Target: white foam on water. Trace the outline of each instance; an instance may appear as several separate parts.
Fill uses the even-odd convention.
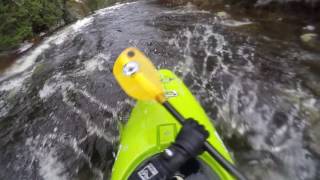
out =
[[[95,134],[100,137],[104,138],[107,141],[112,143],[117,141],[117,137],[114,136],[105,131],[90,121],[90,117],[80,109],[75,106],[75,102],[74,102],[68,98],[68,92],[72,91],[81,94],[85,97],[92,103],[96,104],[102,109],[111,113],[113,117],[118,117],[117,113],[119,110],[115,108],[109,106],[100,101],[86,90],[78,89],[74,83],[70,81],[66,81],[66,76],[60,74],[60,73],[47,80],[46,82],[42,89],[39,91],[39,95],[41,99],[46,100],[50,97],[55,93],[58,92],[62,94],[62,101],[68,106],[76,113],[80,115],[85,122],[87,126],[88,132],[91,134]],[[117,118],[109,118],[104,121],[112,121]]]
[[[23,83],[26,78],[27,77],[20,77],[18,78],[14,78],[14,79],[3,82],[0,87],[0,91],[10,91],[16,88],[20,88],[21,87]]]
[[[67,27],[48,38],[43,41],[40,45],[33,50],[17,60],[13,65],[4,72],[0,78],[0,82],[13,76],[20,73],[24,72],[29,69],[32,71],[34,69],[30,69],[35,63],[35,62],[40,55],[45,51],[52,47],[53,43],[55,45],[59,45],[63,43],[67,39],[69,39],[75,36],[81,29],[82,28],[88,25],[92,22],[93,18],[94,17],[88,17],[78,21],[74,24],[68,27]]]
[[[305,99],[307,100],[303,101],[303,105],[309,108],[313,108],[316,109],[316,104],[317,100],[313,98],[309,98],[311,99]]]
[[[205,10],[201,10],[195,5],[190,2],[189,2],[185,5],[181,6],[181,7],[174,10],[167,11],[162,14],[173,14],[171,13],[178,14],[182,14],[184,15],[189,14],[195,14],[193,13],[200,14],[210,14],[210,12]]]
[[[35,62],[37,57],[43,52],[47,49],[51,47],[50,46],[47,41],[39,46],[34,50],[30,53],[17,60],[16,63],[9,68],[4,72],[2,78],[1,76],[0,81],[2,81],[16,74],[24,72],[26,70],[32,66]]]
[[[62,86],[61,91],[63,98],[63,102],[67,105],[76,113],[77,113],[86,124],[87,130],[89,132],[89,136],[90,135],[94,134],[102,138],[108,142],[114,143],[117,142],[118,138],[118,137],[111,134],[110,134],[103,129],[98,126],[91,121],[90,122],[90,118],[87,113],[85,113],[80,109],[75,106],[75,103],[68,99],[68,90],[72,90],[78,92],[83,92],[81,93],[90,99],[88,100],[92,100],[94,98],[90,95],[86,94],[86,92],[79,89],[76,89],[72,83],[70,81],[69,83],[65,83],[66,85],[67,86]],[[106,107],[106,105],[102,105],[98,103],[98,100],[93,100],[97,102],[99,106]],[[114,110],[110,111],[113,112],[113,111]]]
[[[109,60],[110,58],[110,56],[109,55],[99,54],[97,55],[93,58],[90,60],[84,62],[84,64],[86,72],[92,72],[96,70],[97,68],[99,71],[103,71],[107,69],[103,64],[105,62]]]
[[[71,26],[72,29],[76,31],[78,31],[82,29],[84,27],[92,23],[93,22],[93,18],[94,17],[90,16],[88,17],[87,17],[77,21],[77,22],[72,25]]]
[[[112,6],[108,7],[98,10],[97,10],[95,14],[103,15],[113,12],[115,10],[121,9],[123,6],[129,5],[137,3],[138,2],[129,2],[125,3],[122,3],[116,4]]]
[[[93,168],[90,158],[79,146],[79,145],[88,138],[88,135],[79,140],[69,135],[63,134],[56,134],[57,129],[55,128],[52,133],[46,134],[43,136],[38,135],[38,136],[34,138],[30,137],[26,139],[25,144],[29,149],[33,157],[34,158],[31,159],[36,159],[39,165],[39,173],[43,178],[45,180],[62,180],[67,179],[67,170],[62,162],[60,162],[57,156],[57,152],[55,151],[54,144],[58,143],[64,146],[70,147],[75,153],[77,157],[82,157],[89,166],[89,168]],[[94,169],[94,173],[99,177],[101,177],[101,171]],[[32,160],[28,168],[31,169],[33,168],[32,164],[35,162]]]
[[[178,49],[183,56],[184,62],[179,62],[175,68],[178,72],[183,74],[187,68],[187,74],[192,76],[191,85],[191,91],[193,84],[196,88],[196,93],[202,101],[212,103],[207,106],[218,108],[218,122],[227,127],[223,134],[226,136],[236,135],[246,139],[248,143],[254,151],[264,151],[269,152],[277,158],[295,177],[306,177],[302,179],[307,179],[313,177],[316,171],[313,158],[305,156],[306,152],[303,142],[303,131],[306,125],[305,119],[300,119],[301,108],[309,108],[316,111],[317,101],[314,97],[300,89],[289,89],[275,84],[269,89],[281,90],[281,97],[270,95],[271,102],[265,102],[263,98],[268,98],[269,94],[262,94],[267,87],[266,83],[251,77],[244,76],[256,70],[253,63],[255,59],[255,46],[251,45],[246,42],[240,45],[235,49],[230,49],[228,39],[222,34],[215,32],[214,27],[210,25],[195,25],[195,27],[181,31],[173,38],[168,41],[169,45]],[[205,56],[202,71],[197,72],[193,65],[199,63],[197,58],[192,58],[193,48],[192,39],[200,38],[201,41],[195,50],[205,50]],[[241,60],[245,60],[246,64],[242,65],[234,65],[239,71],[230,71],[229,66],[233,67],[233,64],[230,65],[224,62],[225,55],[232,59],[233,52],[235,56]],[[251,24],[254,22],[246,21],[222,21],[216,23],[228,26],[237,27]],[[280,110],[287,115],[287,121],[282,125],[278,127],[273,115]],[[215,87],[207,86],[216,83],[216,79],[212,79],[212,77],[217,77],[221,87],[221,94],[215,95]],[[206,72],[208,60],[214,61],[213,72]],[[215,42],[210,44],[209,38]],[[214,100],[207,101],[212,96]],[[197,26],[202,28],[199,32]],[[249,135],[250,132],[254,132],[253,135]],[[214,58],[207,58],[212,55]],[[225,75],[229,78],[224,79]]]
[[[41,99],[45,100],[49,98],[56,92],[59,90],[64,90],[74,86],[72,82],[65,81],[67,82],[59,81],[54,82],[46,81],[46,82],[43,87],[39,92],[38,94]]]
[[[73,89],[78,92],[79,92],[84,95],[84,96],[88,98],[89,101],[98,105],[99,107],[100,108],[108,111],[112,113],[113,115],[113,117],[117,117],[116,111],[117,113],[116,109],[106,104],[105,104],[89,93],[89,92],[85,90]]]
[[[190,29],[186,29],[178,33],[174,38],[169,40],[168,43],[174,46],[180,50],[181,54],[183,54],[185,60],[183,63],[179,63],[177,67],[174,68],[179,70],[178,71],[182,73],[182,79],[189,73],[194,73],[194,63],[195,65],[197,60],[192,57],[193,46],[192,48],[192,39],[200,39],[198,48],[204,50],[205,54],[204,61],[202,65],[203,69],[201,76],[201,81],[204,83],[203,79],[209,78],[215,74],[217,69],[222,69],[227,72],[228,68],[223,62],[225,54],[230,57],[228,58],[232,58],[232,53],[228,47],[228,43],[222,34],[215,32],[212,25],[202,24],[196,24],[194,29],[191,31]],[[214,57],[217,62],[217,67],[211,71],[213,72],[207,72],[207,64],[214,62],[209,62],[209,57]],[[215,46],[209,43],[212,37],[215,41]],[[185,39],[185,43],[179,43],[180,39]],[[204,87],[207,84],[203,84]],[[210,59],[211,61],[214,59]]]
[[[6,105],[5,101],[1,100],[0,101],[0,117],[1,117],[5,116],[8,112],[7,108],[5,107]]]
[[[193,32],[192,32],[188,29],[186,29],[178,34],[177,37],[171,38],[173,39],[168,40],[168,42],[170,45],[174,45],[181,53],[184,57],[184,62],[179,64],[179,71],[182,72],[182,78],[183,78],[192,70],[193,64],[193,58],[189,55],[191,54],[190,43],[191,39],[193,36]],[[183,46],[180,46],[179,41],[180,36],[184,37],[187,39],[185,44]]]
[[[221,24],[226,26],[233,27],[238,27],[248,25],[250,25],[254,23],[250,21],[245,21],[229,20],[224,20],[220,22],[222,23]]]
[[[0,81],[1,82],[0,87],[0,91],[11,91],[15,89],[18,90],[20,90],[23,86],[24,81],[32,75],[30,72],[26,72],[21,75],[14,78],[9,79],[2,82]]]
[[[39,92],[39,96],[41,99],[45,99],[53,95],[53,92],[54,94],[57,90],[58,86],[56,83],[51,83],[53,84],[45,84],[41,90]]]
[[[70,85],[72,83],[67,82],[63,82],[65,77],[59,73],[58,73],[46,81],[43,87],[38,93],[39,97],[44,100],[45,100],[52,96],[56,91],[62,87],[66,87]]]
[[[315,26],[311,25],[306,25],[308,26],[303,27],[304,30],[313,31],[316,29]]]
[[[83,67],[83,68],[74,73],[73,76],[77,76],[77,77],[81,76],[85,76],[90,74],[91,73],[95,71],[107,71],[108,69],[107,65],[110,61],[110,54],[107,54],[99,53],[92,58],[82,63]],[[78,66],[79,65],[81,64],[81,63],[79,59],[77,61]]]
[[[254,108],[258,100],[256,96],[254,82],[252,91],[248,92],[247,109],[242,115],[239,114],[238,109],[239,93],[243,93],[244,90],[241,83],[241,79],[239,79],[234,75],[229,72],[228,65],[224,63],[225,55],[232,59],[233,53],[229,48],[229,43],[222,34],[214,31],[214,25],[209,25],[197,24],[192,31],[188,29],[182,31],[175,37],[169,40],[169,44],[176,47],[177,49],[181,49],[185,60],[183,63],[178,65],[179,72],[186,74],[190,73],[195,80],[193,85],[197,87],[202,87],[196,93],[201,97],[207,100],[211,98],[211,102],[216,96],[214,90],[207,89],[207,85],[214,83],[213,77],[216,77],[216,73],[223,73],[231,76],[234,81],[227,91],[228,93],[224,94],[223,101],[228,102],[218,107],[219,117],[231,125],[232,129],[230,133],[234,133],[235,131],[239,134],[244,135],[249,130],[250,126],[245,123],[247,123],[244,117],[249,117],[255,114]],[[197,60],[192,57],[192,39],[201,39],[197,48],[204,50],[205,54],[203,61],[201,72],[197,72],[194,68],[194,64],[198,63]],[[214,63],[215,67],[209,72],[206,70],[209,63]],[[249,49],[249,54],[247,54],[246,60],[250,61],[253,55],[251,49]],[[244,55],[244,48],[241,48],[238,53]],[[213,40],[215,44],[210,44],[211,40]],[[183,38],[183,43],[178,42]],[[250,63],[248,70],[252,68]],[[189,68],[189,72],[184,71]],[[208,62],[210,61],[215,61],[217,62]]]
[[[55,150],[52,146],[50,148],[46,147],[47,145],[51,143],[48,138],[44,138],[39,135],[38,136],[34,138],[30,137],[26,139],[25,144],[29,149],[32,156],[33,157],[29,167],[27,168],[33,168],[33,164],[35,160],[38,162],[39,167],[38,172],[41,177],[45,180],[67,180],[66,174],[63,174],[66,172],[66,168],[65,168],[63,163],[59,161],[56,155],[57,154]]]
[[[29,42],[25,42],[21,44],[18,50],[18,53],[21,53],[26,51],[32,47],[33,45],[34,44]]]
[[[64,165],[60,162],[59,161],[55,155],[55,153],[52,149],[52,151],[43,154],[38,152],[37,154],[39,159],[39,166],[40,168],[39,173],[44,179],[45,180],[67,180],[67,177],[62,173],[66,170],[65,169]]]
[[[48,41],[48,42],[56,45],[60,45],[65,42],[66,39],[68,39],[72,38],[81,31],[81,29],[89,25],[93,22],[93,18],[94,17],[90,16],[88,17],[87,17],[77,21],[73,24],[65,28],[58,34],[51,37]]]
[[[99,61],[97,59],[93,59],[93,60],[86,61],[85,63],[85,67],[86,71],[92,72],[93,71],[99,66]]]
[[[108,142],[113,143],[117,142],[118,138],[118,137],[112,135],[107,133],[103,129],[96,125],[92,122],[90,121],[88,115],[81,111],[81,109],[75,107],[74,104],[75,103],[70,102],[67,97],[65,97],[67,95],[64,95],[64,103],[65,102],[72,108],[74,112],[78,114],[82,119],[83,120],[85,121],[87,130],[89,134],[88,134],[89,136],[94,134]]]

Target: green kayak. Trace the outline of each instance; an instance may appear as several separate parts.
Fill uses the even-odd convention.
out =
[[[112,180],[126,180],[136,168],[147,159],[161,152],[173,142],[181,126],[160,104],[155,101],[137,101],[137,102],[131,113],[130,117],[126,125],[122,127],[121,132],[119,149],[117,155],[112,171]],[[162,83],[169,101],[185,118],[193,118],[206,127],[210,134],[208,141],[228,160],[232,163],[232,158],[222,142],[211,121],[195,98],[180,79],[172,72],[168,70],[161,70],[159,71]],[[201,162],[203,171],[211,171],[210,179],[219,179],[228,180],[234,179],[229,173],[206,152],[198,157],[198,161]]]

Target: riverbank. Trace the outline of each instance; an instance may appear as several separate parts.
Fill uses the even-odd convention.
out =
[[[97,10],[121,1],[113,0],[67,0],[45,1],[34,1],[27,0],[19,2],[14,1],[10,2],[0,2],[0,11],[2,15],[0,19],[3,23],[0,27],[0,73],[14,63],[16,59],[22,56],[29,50],[33,48],[46,37],[47,37],[64,27],[95,12]]]
[[[228,0],[223,1],[207,0],[193,1],[195,0],[159,0],[160,2],[176,6],[177,5],[187,4],[189,2],[203,9],[212,11],[214,12],[223,10],[220,16],[224,16],[224,12],[226,12],[234,17],[243,17],[248,15],[261,20],[261,23],[267,22],[272,22],[271,26],[266,26],[268,32],[272,27],[272,31],[279,31],[278,34],[282,36],[281,30],[274,26],[274,20],[285,22],[292,22],[304,26],[304,30],[300,32],[302,41],[307,40],[305,47],[313,49],[318,46],[318,42],[314,43],[314,39],[318,39],[320,25],[319,0],[307,1],[297,1],[293,2],[289,1],[250,1],[244,0],[240,1]],[[131,1],[129,0],[63,0],[55,2],[57,3],[52,8],[56,7],[59,12],[53,14],[54,23],[43,24],[43,22],[38,21],[39,24],[32,25],[27,32],[19,27],[16,31],[22,31],[26,35],[14,32],[11,34],[3,34],[11,28],[16,29],[10,25],[4,25],[0,34],[0,38],[2,41],[0,48],[0,73],[12,64],[18,58],[33,47],[45,37],[57,31],[63,27],[79,19],[81,19],[91,14],[96,10],[113,4],[118,2]],[[28,1],[29,0],[23,2],[24,4],[16,4],[17,7],[26,6]],[[52,16],[51,9],[43,7],[50,12],[45,15]],[[304,37],[303,34],[311,32],[312,33]],[[4,5],[0,4],[0,10]],[[5,12],[4,17],[9,14]],[[316,37],[311,39],[307,37]],[[283,37],[287,37],[286,33]],[[2,8],[2,11],[7,9]]]

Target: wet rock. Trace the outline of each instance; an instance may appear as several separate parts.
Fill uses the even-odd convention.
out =
[[[221,11],[217,13],[216,12],[217,17],[219,17],[221,19],[226,19],[230,18],[230,16],[227,12]]]
[[[309,89],[309,90],[317,96],[320,96],[320,91],[319,78],[314,78],[310,77],[312,78],[306,78],[306,81],[302,83]]]
[[[308,59],[310,60],[305,60],[301,62],[301,66],[305,67],[307,69],[302,70],[299,72],[299,76],[303,79],[302,84],[318,97],[320,96],[320,83],[319,85],[320,77],[320,60],[314,59],[316,60],[312,60]],[[311,74],[305,72],[312,72]]]
[[[308,34],[304,34],[300,36],[300,38],[303,42],[308,43],[313,40],[314,40],[319,36],[317,34],[311,33],[306,33]]]
[[[320,42],[319,35],[314,33],[308,33],[301,35],[300,38],[303,44],[308,48],[313,50],[320,51]]]
[[[306,134],[307,138],[307,145],[310,149],[311,151],[315,153],[320,157],[320,122],[316,122],[310,126],[310,129],[308,129]]]
[[[66,2],[66,10],[67,10],[69,14],[71,19],[79,19],[84,17],[90,13],[91,11],[89,7],[84,3],[86,2],[70,0]]]

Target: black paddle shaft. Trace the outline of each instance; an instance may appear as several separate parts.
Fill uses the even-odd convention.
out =
[[[205,150],[220,164],[222,165],[222,167],[232,174],[235,177],[239,180],[247,180],[247,178],[241,173],[236,169],[236,167],[223,157],[207,140],[204,145],[205,146]],[[177,121],[182,125],[184,124],[185,120],[185,119],[171,104],[167,101],[162,104],[169,113],[176,118]]]

